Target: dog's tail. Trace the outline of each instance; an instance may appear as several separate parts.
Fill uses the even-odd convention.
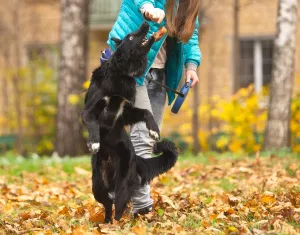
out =
[[[162,141],[155,143],[154,147],[153,148],[153,153],[156,154],[162,153],[157,157],[156,157],[145,159],[140,157],[136,158],[138,159],[137,164],[137,171],[140,176],[142,179],[141,183],[142,185],[150,181],[155,177],[166,172],[172,168],[175,164],[177,160],[178,155],[178,151],[174,143],[170,141],[166,140],[162,140]]]

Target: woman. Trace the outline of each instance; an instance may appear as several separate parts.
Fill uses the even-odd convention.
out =
[[[200,6],[200,0],[123,0],[117,19],[109,35],[108,44],[113,51],[116,49],[112,37],[123,39],[127,34],[136,30],[146,19],[150,25],[149,35],[157,31],[161,26],[165,26],[169,33],[162,39],[154,44],[148,55],[148,67],[144,76],[137,78],[137,94],[135,107],[147,109],[151,111],[157,124],[161,128],[167,93],[169,106],[175,98],[175,94],[166,90],[155,83],[151,83],[150,79],[163,83],[172,88],[176,89],[181,78],[184,65],[186,82],[193,80],[191,87],[199,82],[196,70],[201,61],[201,55],[198,43],[198,13]],[[146,158],[151,157],[153,141],[149,136],[148,131],[144,123],[139,123],[132,126],[130,136],[137,155]],[[134,215],[145,214],[152,210],[152,205],[153,201],[150,196],[150,185],[145,185],[135,192],[132,198],[133,208]]]

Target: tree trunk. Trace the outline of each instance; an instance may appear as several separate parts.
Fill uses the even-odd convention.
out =
[[[13,25],[14,29],[13,36],[13,42],[15,61],[15,72],[12,78],[13,83],[14,99],[14,104],[16,113],[17,125],[17,150],[19,154],[23,154],[23,148],[22,144],[23,140],[23,132],[22,119],[23,113],[22,115],[21,101],[22,93],[20,87],[20,85],[22,77],[20,72],[21,66],[21,38],[20,31],[21,33],[20,20],[20,11],[22,6],[23,6],[21,1],[16,1],[14,5],[14,9],[12,14],[13,20]]]
[[[3,69],[2,73],[2,77],[0,79],[2,81],[1,88],[1,93],[2,91],[1,97],[2,113],[3,117],[8,118],[9,112],[10,103],[8,97],[9,99],[8,86],[8,80],[6,75],[5,74],[5,69],[8,69],[10,66],[10,60],[9,47],[7,46],[2,48],[1,57],[3,54],[3,57],[1,63],[3,60],[3,65],[2,69]],[[7,134],[12,130],[9,130],[7,126],[1,126],[0,132]],[[4,40],[0,43],[3,43],[4,45]]]
[[[238,0],[234,0],[234,12],[233,16],[234,20],[234,26],[233,51],[234,58],[233,79],[233,93],[237,92],[240,87],[240,62],[239,64],[240,56],[240,51],[239,32],[239,17],[240,5],[240,1]]]
[[[277,36],[275,41],[273,65],[272,83],[271,84],[269,106],[268,119],[265,136],[264,149],[279,149],[285,147],[289,147],[290,143],[290,108],[292,92],[294,68],[295,62],[295,51],[296,43],[295,39],[296,35],[297,11],[297,0],[279,0],[278,3],[277,32]]]
[[[56,143],[55,148],[57,153],[61,156],[69,155],[72,156],[82,154],[86,152],[86,148],[85,141],[82,134],[83,127],[82,126],[80,116],[81,107],[79,105],[69,104],[68,99],[69,95],[79,95],[82,90],[82,85],[86,78],[88,55],[88,28],[89,6],[89,0],[61,0],[61,16],[60,39],[60,59],[58,97],[58,110],[56,123]]]

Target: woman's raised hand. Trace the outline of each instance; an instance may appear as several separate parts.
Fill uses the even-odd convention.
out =
[[[143,5],[141,9],[141,12],[144,16],[152,21],[156,22],[160,24],[163,20],[165,17],[165,13],[162,9],[156,8],[151,4],[149,3],[147,3]]]

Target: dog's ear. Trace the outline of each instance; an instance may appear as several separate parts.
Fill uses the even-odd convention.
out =
[[[112,41],[114,41],[117,47],[122,43],[122,40],[121,40],[117,38],[113,38],[115,37],[111,38]]]

